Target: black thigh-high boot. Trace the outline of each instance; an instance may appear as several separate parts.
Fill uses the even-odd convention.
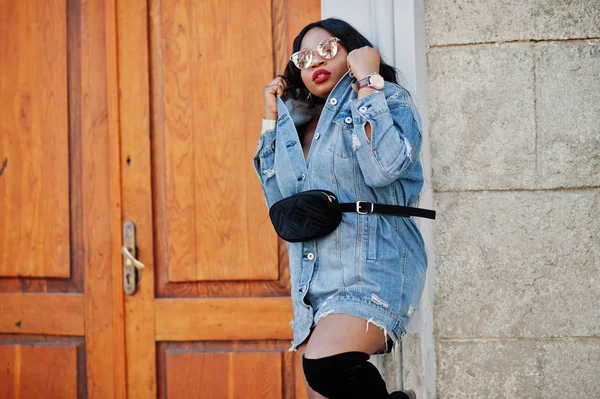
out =
[[[309,359],[303,356],[302,360],[305,376],[309,385],[313,390],[330,399],[388,399],[389,395],[384,381],[376,367],[367,361],[370,356],[363,352],[348,352],[317,359]]]

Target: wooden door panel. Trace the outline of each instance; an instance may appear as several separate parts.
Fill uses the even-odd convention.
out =
[[[164,118],[154,128],[155,137],[165,144],[155,150],[165,152],[158,157],[165,160],[164,164],[155,163],[154,168],[164,174],[164,202],[156,208],[158,217],[165,221],[165,228],[157,231],[167,243],[165,257],[170,282],[224,280],[278,280],[277,242],[272,226],[268,222],[261,191],[253,171],[249,166],[256,143],[256,135],[263,107],[259,101],[264,83],[271,79],[272,59],[270,0],[256,2],[236,1],[223,2],[162,0],[160,4],[160,18],[156,19],[158,26],[153,26],[160,34],[159,42],[152,46],[163,57],[156,59],[154,88],[159,85],[165,99],[154,104]]]
[[[69,158],[67,74],[67,18],[65,0],[50,0],[41,2],[2,2],[2,13],[7,23],[0,23],[0,107],[2,114],[0,121],[0,171],[0,207],[2,218],[0,225],[0,276],[70,277],[69,206]]]
[[[282,352],[245,352],[213,353],[171,351],[166,353],[166,366],[167,376],[166,381],[167,397],[182,398],[280,398],[282,390]]]
[[[157,296],[261,296],[284,295],[289,292],[289,277],[285,249],[279,244],[269,220],[259,184],[251,163],[263,112],[262,91],[264,86],[273,76],[272,12],[268,1],[260,7],[244,1],[226,2],[207,1],[203,2],[161,0],[152,7],[151,24],[151,82],[153,126],[152,163],[154,194]]]
[[[0,107],[3,116],[0,120],[0,164],[6,161],[5,166],[0,168],[0,293],[38,292],[83,293],[84,260],[82,167],[81,92],[81,38],[79,30],[81,14],[75,0],[38,3],[32,0],[19,2],[2,2],[0,29],[0,52],[5,55],[0,58]]]
[[[84,334],[84,296],[77,295],[27,294],[11,294],[1,293],[0,298],[0,332],[7,333],[66,335],[80,336]]]
[[[268,221],[261,190],[254,171],[249,164],[256,147],[257,116],[264,112],[262,102],[253,100],[261,95],[264,82],[271,79],[273,44],[272,38],[270,0],[251,1],[206,1],[193,8],[194,23],[198,28],[197,40],[192,41],[195,50],[199,55],[194,75],[197,79],[194,89],[195,118],[194,131],[198,138],[195,143],[195,168],[197,172],[195,205],[200,211],[197,225],[199,264],[195,278],[184,280],[279,280],[279,269],[277,263],[277,241],[274,230]]]
[[[162,341],[244,340],[271,339],[291,339],[291,330],[289,326],[289,319],[291,312],[291,304],[288,298],[283,297],[269,298],[262,298],[250,297],[242,298],[162,299],[155,301],[156,333],[156,339]]]
[[[204,342],[160,343],[157,350],[158,364],[159,398],[195,398],[208,399],[231,398],[273,399],[277,398],[296,399],[307,399],[301,367],[300,356],[295,352],[288,352],[289,341],[281,341],[265,340],[263,341],[208,341]]]
[[[5,398],[48,398],[65,399],[82,397],[86,395],[85,349],[83,339],[73,338],[56,338],[48,339],[40,337],[29,337],[27,341],[18,336],[9,336],[3,335],[0,340],[0,392]]]

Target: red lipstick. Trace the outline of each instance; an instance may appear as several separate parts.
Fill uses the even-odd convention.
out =
[[[330,77],[331,73],[328,71],[324,69],[317,69],[313,74],[312,78],[315,83],[321,83],[325,81]]]

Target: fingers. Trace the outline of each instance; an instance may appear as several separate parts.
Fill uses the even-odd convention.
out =
[[[277,78],[276,76],[275,81],[281,81],[287,89],[287,82],[286,78],[282,75],[277,75]]]
[[[280,97],[284,95],[285,89],[285,88],[282,84],[278,83],[274,84],[272,84],[267,86],[269,90],[269,93],[272,94],[280,96]]]
[[[279,75],[275,80],[276,81],[279,88],[278,90],[278,94],[279,96],[283,96],[287,90],[287,82],[285,78],[283,76]]]
[[[281,98],[284,95],[286,88],[284,84],[280,82],[278,82],[277,85],[277,96],[278,94]]]
[[[287,89],[287,82],[281,75],[277,77],[265,87],[265,89],[268,93],[280,96],[280,97],[284,96],[285,93]]]

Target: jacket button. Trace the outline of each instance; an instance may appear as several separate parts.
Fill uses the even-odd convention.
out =
[[[300,289],[301,292],[306,292],[307,288],[306,285],[303,285]]]
[[[320,134],[319,133],[315,133],[315,137],[314,135],[315,140],[318,140],[320,136]]]
[[[352,118],[350,117],[346,117],[345,120],[346,123],[348,124],[352,123]]]
[[[276,145],[276,140],[275,138],[272,142],[271,147],[272,150],[275,151]]]
[[[331,105],[336,105],[337,103],[337,99],[335,98],[331,98],[333,99],[329,99],[331,100],[329,101]]]
[[[359,111],[363,113],[367,111],[367,107],[363,105],[363,107],[362,105],[359,109]]]
[[[313,260],[315,256],[313,253],[308,253],[306,257],[307,257],[308,260]]]
[[[305,174],[302,174],[300,179],[301,179],[303,182],[306,178]]]

